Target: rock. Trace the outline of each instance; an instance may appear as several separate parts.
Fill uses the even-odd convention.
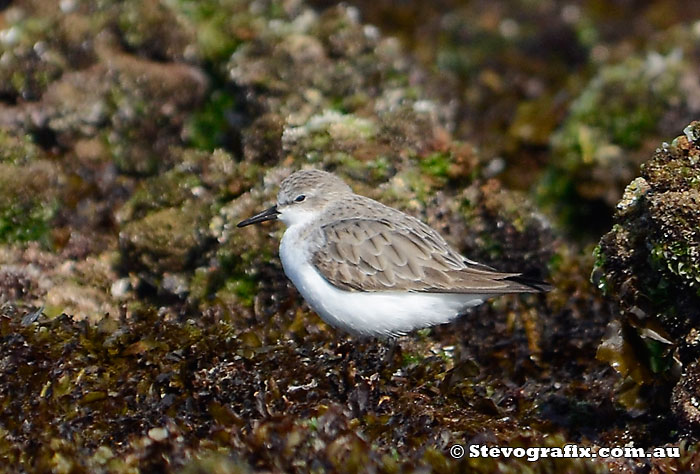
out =
[[[675,416],[682,427],[689,433],[700,431],[700,367],[697,362],[693,362],[684,370],[679,381],[673,389],[671,400],[671,407]]]
[[[130,0],[123,2],[114,2],[117,10],[116,21],[121,36],[130,49],[136,51],[139,55],[147,57],[157,61],[182,61],[186,59],[194,59],[196,48],[196,34],[191,23],[181,20],[178,16],[176,11],[157,0]]]
[[[144,217],[126,224],[120,233],[119,240],[124,269],[145,272],[150,275],[161,275],[165,272],[180,272],[193,267],[209,237],[206,233],[208,218],[207,210],[193,203],[188,203],[180,207],[165,208],[148,214]]]
[[[597,259],[592,278],[601,290],[621,308],[621,330],[614,332],[635,350],[636,358],[625,358],[628,362],[622,365],[616,351],[598,352],[603,359],[615,363],[616,369],[626,376],[633,369],[629,364],[639,364],[643,372],[635,378],[636,384],[667,387],[675,383],[679,375],[679,364],[694,364],[700,356],[700,348],[689,335],[700,323],[700,141],[697,137],[700,130],[700,122],[693,122],[684,130],[685,134],[657,150],[651,160],[642,167],[642,176],[629,185],[618,208],[613,229],[602,238],[596,251]]]
[[[5,163],[0,160],[0,242],[17,242],[40,241],[46,246],[51,245],[51,224],[56,213],[58,202],[58,196],[57,187],[62,177],[55,164],[47,160],[37,160],[23,166]]]
[[[682,127],[700,114],[700,102],[692,98],[700,92],[700,83],[697,78],[698,63],[692,30],[688,29],[667,33],[670,38],[675,32],[678,47],[668,54],[662,54],[653,48],[645,54],[628,57],[616,63],[601,68],[571,104],[568,117],[551,137],[553,159],[548,173],[541,187],[541,195],[559,214],[565,224],[585,232],[607,224],[622,189],[634,177],[640,164],[644,162],[662,137]],[[657,39],[657,47],[662,48],[663,39]]]

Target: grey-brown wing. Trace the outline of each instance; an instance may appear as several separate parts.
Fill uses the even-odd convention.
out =
[[[314,252],[312,262],[321,274],[336,287],[351,291],[389,291],[393,290],[456,293],[495,294],[536,291],[532,286],[513,280],[518,274],[498,272],[484,265],[469,261],[451,248],[437,232],[416,219],[410,218],[409,223],[400,223],[393,220],[351,218],[327,224],[322,227],[323,238],[319,248]]]

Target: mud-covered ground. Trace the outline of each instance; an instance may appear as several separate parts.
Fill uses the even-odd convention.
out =
[[[553,2],[510,1],[356,2],[245,0],[47,1],[0,1],[0,471],[5,472],[404,472],[693,472],[700,469],[700,122],[700,27],[700,6],[687,1]],[[545,294],[498,297],[448,325],[417,331],[394,341],[356,339],[327,326],[310,310],[284,276],[277,254],[281,223],[237,229],[234,224],[273,203],[279,182],[301,167],[324,169],[343,177],[356,191],[422,218],[469,258],[551,282],[555,289]],[[573,443],[583,447],[677,448],[680,458],[539,459],[453,457],[451,446],[561,447]]]

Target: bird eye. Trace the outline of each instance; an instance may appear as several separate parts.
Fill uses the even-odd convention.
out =
[[[305,200],[306,196],[302,194],[300,195],[299,195],[293,200],[296,202],[301,202]]]

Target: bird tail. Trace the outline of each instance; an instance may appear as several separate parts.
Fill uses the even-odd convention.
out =
[[[511,289],[510,287],[511,292],[546,292],[552,290],[553,286],[541,280],[521,275],[514,275],[506,278],[503,280],[515,283]]]

